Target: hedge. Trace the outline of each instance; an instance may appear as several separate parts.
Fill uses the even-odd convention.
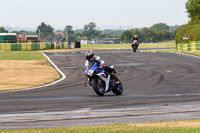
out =
[[[199,41],[200,41],[200,24],[196,25],[187,25],[180,27],[176,34],[175,40],[176,42],[176,44],[182,44],[190,42]],[[186,40],[183,39],[184,36],[188,36],[190,38]]]

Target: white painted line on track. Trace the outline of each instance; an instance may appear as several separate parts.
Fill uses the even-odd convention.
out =
[[[17,92],[22,91],[31,90],[45,87],[53,85],[65,79],[66,77],[66,75],[55,65],[47,55],[42,52],[40,52],[44,55],[42,56],[45,56],[47,59],[55,69],[59,72],[62,77],[62,78],[51,83],[41,86],[30,88],[23,89],[17,90],[6,91],[0,92],[1,93]]]

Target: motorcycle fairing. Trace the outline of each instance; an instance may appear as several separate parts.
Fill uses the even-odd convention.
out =
[[[108,78],[105,74],[105,73],[102,72],[97,74],[105,83],[106,84],[105,91],[106,93],[108,91],[109,87],[110,75],[108,75]]]

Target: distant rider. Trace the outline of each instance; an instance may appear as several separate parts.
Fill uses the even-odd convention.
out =
[[[134,41],[137,41],[136,47],[137,45],[136,50],[138,48],[139,44],[139,42],[138,35],[134,35],[133,40],[132,38],[132,43],[134,43]]]
[[[113,78],[117,81],[118,81],[117,77],[115,76],[115,72],[116,73],[114,69],[109,66],[104,66],[105,62],[102,60],[101,59],[98,55],[94,55],[96,54],[91,50],[87,51],[86,50],[85,57],[86,55],[85,70],[86,75],[88,71],[96,62],[100,68],[104,68],[104,70],[108,72],[112,77],[113,75]],[[115,84],[119,84],[119,82],[115,82],[117,83]]]

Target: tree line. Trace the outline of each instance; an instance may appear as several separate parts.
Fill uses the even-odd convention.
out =
[[[146,43],[153,42],[159,42],[171,40],[174,40],[176,33],[176,32],[179,27],[178,25],[174,26],[169,26],[163,23],[159,23],[154,25],[149,28],[133,29],[125,31],[120,37],[120,40],[125,43],[130,43],[133,37],[133,35],[138,35],[139,37],[139,41],[142,42]]]
[[[73,42],[83,40],[92,40],[104,38],[120,38],[121,42],[124,43],[130,43],[132,38],[136,33],[139,37],[140,42],[147,42],[145,43],[152,42],[157,42],[169,40],[173,40],[175,36],[175,34],[179,26],[169,26],[163,23],[156,24],[149,28],[134,29],[128,30],[98,30],[97,27],[96,23],[92,22],[88,24],[84,25],[83,29],[76,29],[75,31],[71,25],[66,25],[63,30],[59,30],[55,31],[56,32],[63,32],[64,36],[61,34],[54,34],[54,29],[51,25],[49,25],[44,22],[43,22],[36,28],[38,29],[34,32],[22,31],[19,32],[23,35],[21,36],[30,35],[40,35],[40,37],[50,42],[61,41],[66,41],[66,32],[68,35],[68,40],[69,42]],[[4,32],[8,32],[5,28],[1,27],[0,28],[0,33]]]

